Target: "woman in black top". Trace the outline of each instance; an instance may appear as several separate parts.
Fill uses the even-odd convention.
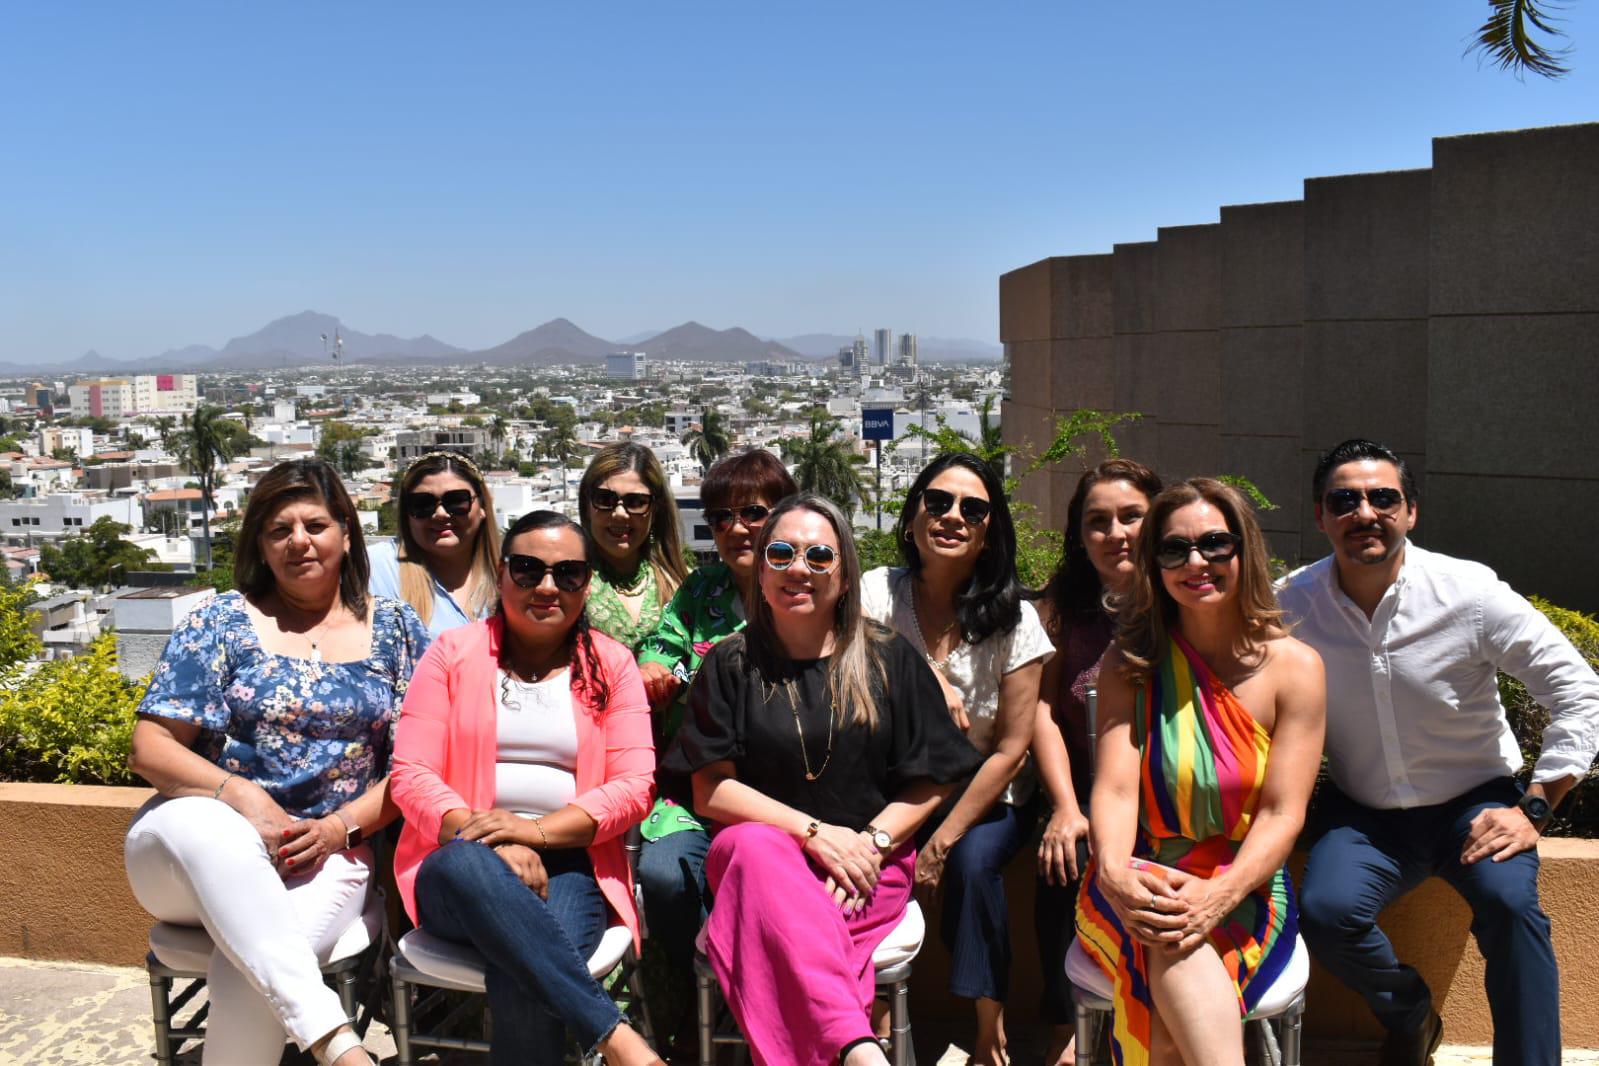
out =
[[[914,866],[913,834],[955,784],[982,760],[950,720],[939,685],[922,657],[906,641],[861,615],[859,565],[847,521],[831,501],[802,493],[779,503],[760,534],[756,590],[746,631],[722,642],[706,658],[690,692],[690,715],[662,767],[693,774],[695,809],[720,825],[705,866],[716,902],[707,925],[706,952],[758,1063],[861,1066],[886,1062],[871,1028],[872,953],[906,913]]]

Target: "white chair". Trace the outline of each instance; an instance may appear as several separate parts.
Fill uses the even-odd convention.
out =
[[[215,944],[204,928],[160,922],[151,927],[146,963],[151,989],[156,1061],[161,1066],[172,1066],[175,1055],[187,1040],[204,1040],[209,1003],[200,1007],[184,1025],[174,1025],[177,1016],[205,986],[205,978]],[[335,989],[346,1012],[359,1033],[364,1031],[371,1012],[361,1014],[359,988],[363,974],[370,970],[382,941],[383,913],[381,892],[371,891],[359,921],[352,923],[328,952],[318,959],[323,973]],[[188,981],[188,985],[174,995],[174,981]]]
[[[890,1015],[889,1059],[893,1066],[913,1066],[915,1060],[908,1004],[911,965],[921,949],[926,929],[924,916],[918,903],[913,898],[908,904],[905,915],[872,954],[878,996],[888,1001]],[[722,999],[718,983],[705,951],[705,930],[703,926],[696,939],[695,964],[700,1053],[700,1066],[715,1066],[717,1046],[744,1047],[746,1042]]]
[[[392,1028],[397,1050],[396,1066],[414,1066],[415,1047],[489,1052],[489,1041],[416,1031],[413,1014],[439,996],[437,990],[485,994],[485,961],[475,949],[436,937],[418,928],[401,936],[390,961],[393,1002]],[[602,980],[622,965],[623,971],[616,982],[625,985],[644,1039],[653,1045],[654,1033],[644,1001],[631,933],[624,925],[610,925],[588,962],[588,971],[597,980]],[[439,1022],[444,1028],[463,1011],[459,1006]],[[419,1001],[413,1008],[411,990],[418,990]],[[598,1055],[585,1061],[598,1062]]]
[[[1301,1066],[1302,1019],[1305,1007],[1305,991],[1309,974],[1309,954],[1302,939],[1296,935],[1294,949],[1287,966],[1267,990],[1253,1011],[1244,1018],[1247,1033],[1253,1023],[1267,1061],[1274,1066]],[[1076,1066],[1099,1066],[1111,1060],[1096,1058],[1112,1009],[1113,983],[1082,947],[1081,942],[1074,940],[1066,958],[1066,976],[1074,987]]]

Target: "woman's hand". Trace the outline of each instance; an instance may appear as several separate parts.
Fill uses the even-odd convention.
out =
[[[652,709],[660,709],[668,704],[679,688],[681,683],[674,673],[663,664],[655,662],[640,663],[639,671],[644,683],[646,695]]]
[[[914,888],[918,894],[930,898],[936,891],[941,881],[951,845],[947,844],[941,837],[936,834],[918,851],[914,874]]]
[[[1150,947],[1166,947],[1175,945],[1186,935],[1188,928],[1187,902],[1179,897],[1179,887],[1192,877],[1179,871],[1130,867],[1115,873],[1101,868],[1098,881],[1100,890],[1115,912],[1123,927],[1136,939]]]
[[[264,790],[256,783],[238,775],[227,780],[220,798],[228,803],[246,819],[261,837],[269,858],[277,865],[277,850],[285,843],[287,831],[297,822]]]
[[[480,842],[490,846],[497,846],[501,844],[519,844],[531,847],[544,843],[530,819],[523,818],[509,811],[497,808],[483,811],[473,811],[466,821],[461,825],[456,834],[459,839]]]
[[[1038,853],[1038,871],[1047,884],[1063,887],[1081,877],[1082,871],[1079,866],[1077,853],[1079,841],[1086,841],[1089,835],[1089,822],[1078,809],[1056,808],[1045,827]]]
[[[964,699],[960,691],[947,680],[941,670],[935,668],[933,672],[943,690],[946,701],[947,708],[954,722],[963,733],[969,729],[970,723],[969,716],[964,706]]]
[[[1168,953],[1183,956],[1202,943],[1236,906],[1239,900],[1218,878],[1190,877],[1177,888],[1177,898],[1185,904],[1183,935],[1176,943],[1168,946]]]
[[[344,848],[347,834],[344,822],[334,813],[318,818],[295,821],[283,830],[281,843],[276,852],[276,860],[281,875],[285,877],[305,875],[316,871],[329,856]]]
[[[521,844],[507,843],[494,847],[495,854],[501,858],[527,887],[531,889],[542,899],[548,899],[548,875],[541,858],[537,852],[531,848]]]
[[[851,896],[864,896],[869,894],[877,882],[883,857],[876,851],[865,835],[841,826],[823,824],[816,833],[805,840],[802,847],[807,856],[829,875],[833,883]]]

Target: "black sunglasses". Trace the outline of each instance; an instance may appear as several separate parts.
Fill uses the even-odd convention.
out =
[[[642,492],[633,492],[622,494],[603,488],[596,488],[590,493],[591,505],[595,510],[602,512],[613,512],[619,503],[628,515],[638,516],[648,513],[653,503],[652,493]]]
[[[505,562],[512,582],[520,589],[533,589],[542,583],[546,573],[551,574],[558,590],[569,593],[579,591],[590,581],[591,565],[586,560],[564,560],[552,564],[534,556],[518,554],[506,556]]]
[[[770,508],[757,504],[750,504],[737,509],[723,508],[708,509],[704,513],[707,524],[717,533],[725,533],[733,524],[735,516],[748,530],[754,530],[763,525],[771,513]]]
[[[789,569],[798,559],[803,558],[805,567],[814,574],[829,574],[837,567],[839,559],[837,551],[829,545],[813,544],[805,547],[802,554],[796,545],[785,541],[773,540],[765,547],[765,560],[771,569],[781,571]]]
[[[470,512],[475,496],[471,489],[457,489],[438,494],[423,492],[408,492],[402,496],[402,505],[405,512],[410,518],[425,519],[432,517],[441,506],[450,517],[462,517]]]
[[[1185,566],[1196,549],[1206,562],[1222,562],[1230,560],[1236,556],[1242,543],[1242,537],[1229,531],[1214,531],[1203,534],[1195,541],[1175,536],[1167,537],[1160,542],[1154,554],[1154,560],[1159,567],[1166,570],[1174,570]]]
[[[1340,488],[1329,491],[1324,498],[1324,507],[1333,516],[1344,517],[1358,510],[1363,499],[1369,503],[1373,511],[1381,515],[1391,515],[1397,512],[1404,502],[1403,491],[1393,488],[1375,488],[1364,490],[1353,488]]]
[[[987,500],[970,496],[959,498],[959,514],[963,521],[974,526],[981,524],[992,513],[992,503]],[[929,516],[940,517],[949,512],[956,503],[956,497],[947,491],[928,487],[922,494],[922,503]]]

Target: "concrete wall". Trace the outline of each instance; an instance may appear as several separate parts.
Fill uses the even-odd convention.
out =
[[[1308,495],[1316,456],[1340,440],[1361,435],[1387,443],[1414,465],[1421,488],[1420,543],[1487,563],[1519,589],[1585,611],[1599,610],[1599,568],[1582,564],[1585,532],[1599,526],[1599,479],[1592,411],[1599,409],[1599,124],[1437,139],[1432,169],[1308,179],[1302,201],[1221,207],[1219,224],[1163,227],[1154,242],[1115,245],[1110,255],[1051,258],[1001,278],[1001,331],[1011,375],[1005,434],[1010,444],[1032,445],[1059,414],[1084,405],[1144,415],[1117,435],[1123,453],[1173,477],[1232,472],[1253,480],[1277,506],[1260,516],[1275,553],[1289,562],[1309,561],[1327,552]],[[1059,526],[1080,471],[1072,468],[1030,478],[1019,493]],[[1536,551],[1523,530],[1536,523]]]

